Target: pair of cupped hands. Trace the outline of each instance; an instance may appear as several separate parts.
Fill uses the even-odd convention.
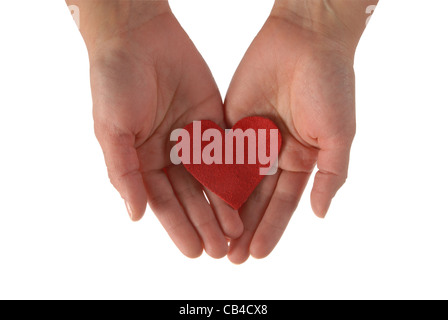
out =
[[[234,263],[242,263],[250,257],[263,258],[270,254],[280,239],[297,206],[314,167],[318,167],[311,193],[311,206],[318,217],[325,217],[333,197],[346,180],[351,145],[355,132],[355,97],[353,63],[355,49],[365,23],[354,24],[354,32],[348,28],[344,12],[327,7],[328,2],[294,1],[306,5],[305,10],[298,5],[289,7],[289,0],[278,0],[268,20],[248,50],[235,74],[223,103],[220,93],[207,65],[164,1],[80,1],[66,1],[80,6],[82,22],[81,31],[88,48],[91,66],[91,81],[96,135],[104,152],[110,180],[124,199],[131,219],[136,221],[142,218],[148,204],[181,252],[191,258],[199,257],[204,250],[213,258],[227,257]],[[262,116],[272,119],[282,132],[283,144],[279,159],[279,170],[274,176],[266,176],[239,211],[234,210],[193,178],[182,165],[173,165],[170,160],[170,133],[196,120],[209,119],[225,128],[248,116]]]

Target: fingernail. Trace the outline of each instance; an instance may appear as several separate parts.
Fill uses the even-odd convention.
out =
[[[126,200],[125,202],[126,208],[131,219],[132,221],[133,215],[132,209],[130,205]]]

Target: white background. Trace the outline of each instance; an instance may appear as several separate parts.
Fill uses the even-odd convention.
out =
[[[191,261],[180,254],[150,211],[139,224],[130,222],[121,199],[109,183],[101,152],[93,133],[86,49],[63,1],[2,1],[0,17],[0,298],[117,298],[206,299],[448,298],[448,210],[447,206],[448,70],[448,2],[444,0],[386,0],[381,1],[359,46],[356,59],[358,119],[358,133],[353,149],[349,181],[337,196],[326,221],[315,218],[310,208],[308,188],[281,242],[272,255],[264,260],[250,260],[242,266],[234,266],[226,259],[216,261],[206,256]],[[173,0],[172,8],[212,69],[223,95],[242,56],[269,13],[273,0]]]

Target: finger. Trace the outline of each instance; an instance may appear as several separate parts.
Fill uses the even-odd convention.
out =
[[[238,211],[232,208],[224,201],[215,194],[207,189],[204,190],[209,200],[214,212],[225,235],[227,237],[231,239],[235,239],[239,238],[242,234],[244,230],[244,226]]]
[[[267,257],[276,246],[283,234],[292,216],[296,209],[307,183],[309,179],[310,173],[292,172],[282,171],[269,204],[263,217],[257,229],[250,246],[250,254],[255,258],[259,259]]]
[[[254,191],[254,192],[240,210],[241,212],[241,218],[244,225],[244,231],[240,238],[230,241],[230,248],[228,256],[229,260],[233,263],[238,264],[244,263],[249,258],[250,254],[249,248],[254,234],[262,218],[269,203],[276,186],[280,171],[271,176],[266,176]]]
[[[140,165],[137,152],[134,146],[135,138],[133,134],[124,132],[104,126],[95,123],[95,132],[98,140],[103,150],[110,180],[113,185],[117,190],[125,201],[128,212],[132,220],[137,221],[143,217],[147,204],[147,196],[144,184],[143,178],[140,172]]]
[[[332,200],[337,192],[345,182],[347,178],[350,153],[351,143],[352,139],[348,139],[344,142],[327,143],[321,147],[318,155],[317,166],[319,170],[316,174],[313,187],[311,194],[311,203],[313,210],[318,217],[323,218],[326,216]]]
[[[156,170],[144,174],[145,183],[147,188],[148,196],[148,201],[153,211],[175,244],[184,255],[191,258],[199,257],[202,253],[203,249],[202,242],[193,226],[184,211],[175,194],[166,174],[161,170]]]
[[[175,193],[191,222],[197,231],[201,238],[206,252],[213,258],[222,258],[228,253],[228,246],[227,241],[218,223],[211,207],[204,196],[201,184],[190,175],[183,166],[172,166],[167,169],[167,173],[173,187]]]

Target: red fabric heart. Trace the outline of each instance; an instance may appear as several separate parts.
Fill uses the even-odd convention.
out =
[[[261,164],[259,156],[259,139],[267,151],[262,150],[266,156],[270,156],[270,130],[277,130],[278,134],[278,155],[280,151],[282,140],[280,131],[276,125],[270,120],[262,117],[249,117],[241,120],[234,125],[233,130],[240,129],[244,132],[248,129],[253,129],[256,137],[256,159],[255,163],[249,164],[248,149],[249,151],[248,138],[244,139],[244,164],[237,164],[237,144],[234,139],[233,154],[233,164],[228,164],[228,160],[232,158],[231,154],[226,157],[225,138],[226,134],[223,129],[213,122],[208,120],[204,120],[200,121],[201,131],[201,141],[198,140],[198,135],[195,136],[194,127],[193,123],[187,125],[184,129],[188,131],[190,139],[190,161],[184,161],[189,158],[186,156],[182,159],[182,154],[180,154],[182,162],[185,167],[200,183],[220,197],[233,208],[237,210],[245,203],[258,184],[262,181],[265,175],[260,175],[260,168],[268,168],[269,164]],[[194,147],[196,141],[196,146],[200,145],[201,155],[206,146],[214,142],[214,138],[209,138],[209,141],[202,141],[202,136],[207,129],[215,129],[219,130],[222,143],[222,157],[217,157],[222,159],[221,164],[214,163],[206,164],[201,157],[200,164],[194,162]],[[260,133],[259,129],[265,129],[266,134],[260,137]],[[210,155],[215,156],[214,151]]]

